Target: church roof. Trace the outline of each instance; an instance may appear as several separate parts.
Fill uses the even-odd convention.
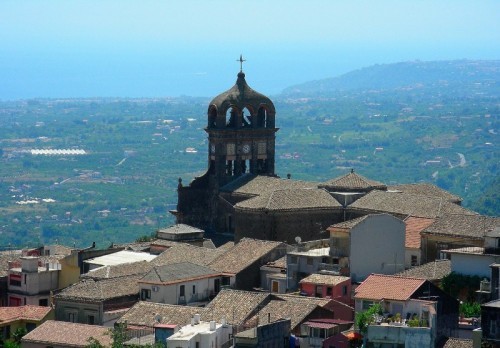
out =
[[[390,186],[389,185],[387,189],[391,191],[400,191],[406,193],[415,194],[438,197],[445,199],[450,202],[455,203],[460,203],[462,200],[462,198],[458,196],[452,194],[447,191],[440,188],[432,184],[428,183],[416,183],[414,184],[403,184]]]
[[[477,214],[458,205],[450,202],[442,198],[398,192],[390,192],[374,190],[352,203],[348,208],[355,211],[386,212],[388,213],[427,218],[434,218],[448,213],[466,215],[477,215]]]
[[[275,109],[274,105],[270,99],[264,95],[250,88],[246,82],[244,73],[240,71],[235,85],[228,90],[215,97],[210,103],[209,105],[217,108],[219,114],[224,113],[232,106],[236,106],[241,110],[246,107],[251,107],[255,110],[258,110],[260,106],[264,105],[269,113],[273,114],[275,113]]]
[[[343,206],[331,196],[326,190],[309,188],[301,188],[297,189],[287,189],[275,190],[259,196],[240,202],[235,205],[236,208],[248,210],[287,211],[311,209],[325,209],[340,208]]]
[[[496,227],[500,226],[500,218],[477,215],[451,214],[446,214],[436,219],[437,220],[421,232],[425,234],[429,234],[451,236],[466,236],[470,238],[482,239],[488,231],[493,231]]]
[[[319,184],[318,187],[327,189],[329,191],[338,191],[342,192],[349,191],[369,191],[375,189],[385,190],[387,188],[385,184],[366,178],[358,174],[353,171],[347,174],[330,180]]]
[[[317,188],[317,183],[286,179],[282,179],[277,177],[271,176],[249,174],[245,174],[232,181],[220,189],[224,192],[229,192],[237,194],[250,195],[260,195],[275,190],[284,189]]]

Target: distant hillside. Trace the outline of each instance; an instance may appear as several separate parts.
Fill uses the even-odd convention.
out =
[[[482,90],[498,91],[500,76],[500,60],[489,60],[485,61],[473,60],[457,60],[453,61],[434,61],[430,62],[416,61],[376,65],[352,71],[337,77],[307,82],[287,88],[282,92],[286,96],[310,96],[314,97],[331,95],[341,91],[366,90],[389,90],[416,87],[424,88],[429,87],[434,87],[463,90],[468,87],[476,87],[480,86]]]

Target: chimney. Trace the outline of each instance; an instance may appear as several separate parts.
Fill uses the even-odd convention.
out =
[[[216,329],[216,322],[212,320],[211,322],[210,320],[210,331],[215,331]]]
[[[195,314],[194,317],[195,325],[200,323],[200,314]]]

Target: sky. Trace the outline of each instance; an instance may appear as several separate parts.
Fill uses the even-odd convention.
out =
[[[233,86],[239,69],[238,59],[241,53],[246,60],[243,66],[249,85],[260,92],[271,95],[276,94],[286,87],[308,81],[337,76],[346,72],[372,65],[415,60],[484,59],[500,59],[500,0],[344,0],[266,0],[243,1],[239,0],[87,0],[83,1],[57,0],[0,0],[0,100],[36,98],[117,97],[213,96]]]

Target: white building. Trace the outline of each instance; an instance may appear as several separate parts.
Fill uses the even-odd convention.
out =
[[[185,348],[219,348],[226,344],[231,339],[232,331],[232,326],[226,324],[224,319],[220,324],[215,321],[206,322],[200,320],[200,315],[196,313],[190,324],[182,327],[175,333],[166,339],[168,347]]]

